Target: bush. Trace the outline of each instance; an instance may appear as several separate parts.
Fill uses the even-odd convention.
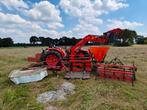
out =
[[[140,38],[136,39],[136,43],[139,44],[147,44],[147,37],[142,37],[144,38]]]
[[[144,42],[144,44],[147,44],[147,39],[145,39]]]

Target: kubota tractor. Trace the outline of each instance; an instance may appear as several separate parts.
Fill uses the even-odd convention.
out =
[[[58,47],[48,48],[44,50],[43,49],[41,53],[37,53],[35,57],[36,58],[30,57],[28,57],[28,61],[40,63],[47,66],[49,70],[61,70],[65,67],[69,67],[68,68],[71,66],[72,68],[73,66],[72,71],[79,72],[77,71],[82,71],[82,70],[84,67],[87,72],[90,72],[92,67],[91,66],[91,62],[92,60],[96,60],[100,63],[101,62],[103,62],[103,60],[109,48],[110,47],[95,47],[93,46],[88,49],[82,49],[81,47],[85,45],[86,43],[90,41],[91,42],[97,42],[106,43],[108,42],[107,38],[99,37],[95,35],[88,35],[86,36],[74,46],[66,50],[64,50]],[[84,63],[85,65],[85,66],[83,65]]]
[[[40,53],[37,53],[35,57],[28,57],[28,61],[35,62],[40,65],[48,66],[46,67],[50,70],[57,71],[61,71],[65,69],[68,71],[65,76],[65,78],[69,79],[72,78],[79,78],[86,79],[90,78],[90,74],[92,71],[96,73],[96,78],[98,77],[103,78],[107,78],[121,80],[125,81],[132,82],[132,85],[135,78],[135,74],[136,68],[134,65],[130,66],[124,65],[121,61],[117,59],[113,59],[111,62],[107,63],[104,62],[104,59],[109,49],[109,47],[105,46],[91,46],[87,49],[83,49],[82,46],[83,46],[88,42],[97,42],[105,44],[109,43],[108,42],[108,36],[86,35],[88,36],[86,36],[74,46],[66,50],[62,49],[58,47],[48,48],[44,50]]]

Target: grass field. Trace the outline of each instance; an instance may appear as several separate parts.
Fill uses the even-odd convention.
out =
[[[24,66],[29,63],[24,59],[28,56],[33,56],[36,52],[40,52],[42,47],[19,48],[1,48],[0,51],[0,110],[43,110],[50,105],[56,106],[60,110],[147,110],[147,45],[134,45],[136,46],[121,48],[123,47],[111,47],[107,55],[106,60],[110,60],[111,58],[118,57],[126,64],[130,64],[134,61],[137,66],[138,70],[136,76],[137,74],[137,80],[134,87],[131,86],[131,84],[125,82],[108,80],[101,79],[97,80],[92,79],[88,80],[71,80],[71,82],[76,85],[76,92],[73,96],[68,96],[68,99],[64,101],[53,102],[45,104],[40,104],[36,102],[37,95],[43,92],[50,90],[54,90],[65,80],[60,76],[59,78],[55,77],[48,77],[43,80],[39,82],[18,85],[14,85],[8,78],[9,73],[13,70]]]

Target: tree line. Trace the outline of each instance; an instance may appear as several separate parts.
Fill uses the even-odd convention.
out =
[[[109,31],[105,33],[104,32],[102,36],[107,37],[109,41],[109,45],[120,46],[129,46],[135,44],[133,43],[140,44],[147,44],[147,37],[142,36],[138,35],[137,36],[137,32],[133,30],[125,29],[124,29],[122,33],[118,35],[118,34],[116,35],[115,33],[111,32],[109,34]],[[69,45],[74,45],[80,40],[82,39],[77,39],[74,37],[71,38],[64,36],[62,38],[58,39],[54,39],[47,37],[48,38],[33,36],[31,36],[30,40],[30,44],[37,45],[35,44],[39,44],[45,46],[52,46],[56,45],[57,46],[66,45],[64,46]],[[98,43],[90,42],[91,43],[87,43],[88,46],[88,44],[90,45],[94,45],[96,44],[97,45],[102,43]]]
[[[64,36],[58,39],[57,38],[55,39],[49,38],[51,37],[45,37],[47,38],[43,37],[31,36],[30,39],[30,44],[35,45],[50,46],[55,46],[53,45],[60,46],[64,45],[65,46],[70,45],[74,45],[80,40],[82,39],[78,39],[74,37],[71,38]]]
[[[29,46],[47,46],[51,47],[56,46],[63,46],[74,45],[81,40],[80,38],[76,38],[74,37],[70,38],[66,36],[64,36],[58,39],[56,38],[54,39],[49,37],[45,37],[31,36],[29,40],[30,40],[30,43],[14,43],[12,38],[9,37],[5,38],[0,38],[0,47],[6,47],[17,46],[15,47],[22,46],[24,47]],[[108,37],[105,33],[102,35],[107,37],[109,41],[109,45],[120,46],[129,46],[135,44],[133,43],[140,44],[147,44],[147,37],[142,36],[138,35],[137,35],[136,31],[132,30],[124,29],[122,34],[118,36],[114,35],[113,33],[109,33]],[[102,43],[93,43],[91,42],[86,45],[94,45],[96,44],[97,45]]]

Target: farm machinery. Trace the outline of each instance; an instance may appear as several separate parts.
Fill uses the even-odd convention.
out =
[[[55,71],[61,71],[65,70],[67,71],[64,77],[67,79],[72,79],[76,78],[85,79],[89,79],[91,75],[90,74],[90,73],[94,73],[96,79],[99,78],[105,78],[109,79],[120,80],[133,83],[134,82],[136,78],[135,77],[136,66],[134,64],[132,65],[125,65],[117,58],[114,59],[109,62],[105,62],[104,60],[108,51],[110,47],[106,46],[88,46],[88,49],[84,49],[82,48],[86,43],[91,42],[96,42],[106,44],[108,44],[109,40],[108,41],[108,36],[102,35],[104,36],[91,35],[87,35],[75,45],[65,50],[61,48],[57,47],[51,47],[44,49],[46,50],[43,49],[41,53],[38,53],[34,56],[36,57],[28,57],[27,60],[31,62],[35,62],[35,64],[42,66],[44,66],[48,68],[48,70]]]

